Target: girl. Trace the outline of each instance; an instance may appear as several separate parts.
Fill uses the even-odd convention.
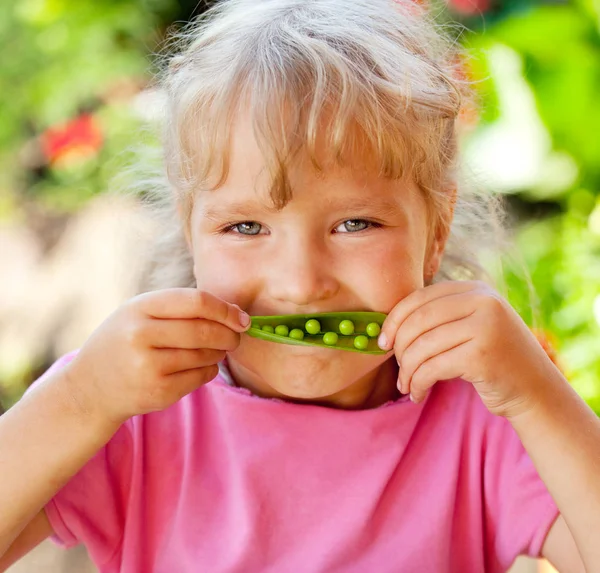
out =
[[[101,572],[470,572],[506,570],[519,553],[547,556],[562,572],[600,571],[600,463],[600,422],[572,390],[511,307],[484,282],[440,280],[445,277],[474,278],[478,267],[464,239],[470,204],[456,197],[456,121],[463,89],[454,78],[452,51],[421,8],[405,0],[224,0],[188,31],[185,49],[172,60],[163,80],[167,96],[166,169],[189,254],[184,260],[195,284],[175,284],[131,299],[106,320],[79,351],[60,360],[0,422],[0,549],[3,569],[48,536],[65,546],[84,543]],[[357,310],[387,312],[379,341],[384,356],[275,344],[246,336],[250,316]]]

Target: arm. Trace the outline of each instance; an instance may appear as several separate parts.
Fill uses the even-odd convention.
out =
[[[535,406],[509,419],[532,460],[539,474],[559,508],[562,516],[553,526],[543,547],[543,553],[560,571],[600,571],[600,546],[597,541],[600,530],[600,420],[574,391],[557,370],[555,377],[546,382],[548,389]]]
[[[582,571],[584,563],[589,573],[600,571],[600,547],[595,541],[600,530],[600,420],[573,390],[514,309],[484,282],[450,281],[435,284],[415,291],[399,302],[390,312],[383,326],[379,344],[385,349],[393,348],[400,367],[398,385],[402,393],[410,393],[414,402],[420,402],[432,386],[441,380],[461,378],[472,383],[489,411],[510,421],[562,515],[548,536],[542,552],[565,573]]]
[[[9,567],[27,554],[48,537],[54,533],[44,510],[42,510],[37,515],[25,528],[12,544],[4,555],[0,557],[0,572],[4,572]]]
[[[226,352],[238,347],[241,332],[248,328],[250,319],[236,306],[196,289],[168,289],[138,296],[124,304],[97,329],[72,361],[59,371],[52,373],[0,419],[0,558],[15,549],[15,542],[48,502],[111,438],[122,424],[133,416],[164,409],[215,377]],[[34,547],[21,539],[16,544]],[[27,539],[32,530],[23,534]]]
[[[574,540],[563,517],[559,516],[549,531],[542,548],[542,556],[548,560],[560,573],[585,573],[585,568]]]
[[[42,508],[57,492],[111,437],[118,428],[117,424],[107,422],[106,418],[95,416],[80,406],[75,389],[68,379],[68,366],[49,377],[0,418],[0,516],[0,556],[8,557],[8,553],[13,554],[15,559],[34,547],[52,532],[49,527],[44,527],[45,515]],[[16,546],[22,546],[18,552]]]

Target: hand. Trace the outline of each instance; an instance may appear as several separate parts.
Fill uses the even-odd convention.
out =
[[[546,382],[561,375],[535,337],[513,308],[487,284],[477,281],[449,281],[428,286],[413,292],[394,307],[383,324],[380,342],[382,348],[393,349],[399,365],[398,389],[405,394],[409,392],[414,403],[422,401],[429,389],[438,381],[461,378],[473,384],[488,409],[494,414],[510,417],[530,408],[547,390]]]
[[[215,378],[218,372],[218,364],[228,352],[236,349],[240,341],[240,333],[248,329],[250,318],[243,324],[241,309],[208,293],[189,288],[180,288],[145,293],[130,300],[114,312],[90,337],[72,362],[65,367],[65,376],[74,399],[80,401],[85,409],[105,417],[112,422],[121,423],[133,416],[166,408],[204,384]]]

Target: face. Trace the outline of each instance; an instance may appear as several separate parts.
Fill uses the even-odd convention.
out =
[[[315,172],[309,161],[299,160],[289,173],[294,196],[282,210],[275,210],[269,197],[263,159],[247,124],[239,123],[234,130],[230,173],[224,186],[214,191],[201,191],[195,197],[190,223],[189,236],[198,287],[239,306],[251,315],[305,314],[338,311],[370,311],[389,312],[402,298],[423,285],[425,271],[435,257],[436,248],[432,249],[427,208],[422,194],[413,184],[381,179],[368,169],[335,167],[322,174]],[[372,395],[389,365],[389,356],[381,357],[328,349],[276,344],[242,335],[240,347],[227,358],[237,383],[259,394],[322,403],[357,405]]]

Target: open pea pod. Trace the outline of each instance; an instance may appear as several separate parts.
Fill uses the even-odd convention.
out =
[[[333,312],[326,313],[268,316],[257,316],[251,317],[251,328],[245,333],[253,337],[272,342],[294,345],[312,346],[358,352],[365,354],[382,355],[387,352],[380,349],[377,343],[377,338],[386,315],[378,312]]]

